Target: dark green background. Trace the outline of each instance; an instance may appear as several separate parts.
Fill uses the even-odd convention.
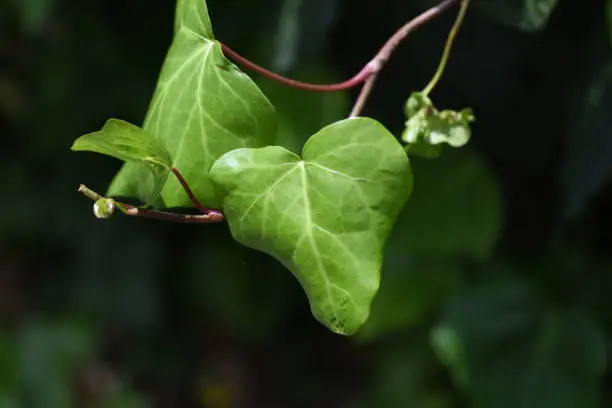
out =
[[[612,382],[608,353],[612,324],[612,57],[609,1],[548,0],[476,0],[459,35],[445,76],[431,96],[439,109],[473,107],[477,118],[469,145],[435,160],[413,159],[415,191],[389,242],[381,289],[364,332],[350,339],[332,334],[314,320],[298,282],[272,259],[233,243],[226,225],[188,226],[119,217],[104,222],[94,219],[90,202],[75,192],[79,182],[103,192],[120,163],[104,156],[69,151],[73,139],[99,128],[109,116],[141,124],[171,37],[174,2],[169,0],[5,0],[0,3],[0,165],[2,180],[0,211],[0,408],[264,407],[431,408],[587,408],[612,406]],[[247,57],[290,76],[314,82],[338,82],[356,73],[396,28],[435,2],[388,0],[208,0],[216,37]],[[422,89],[435,71],[455,10],[423,27],[401,45],[381,75],[365,111],[399,135],[403,125],[403,104],[410,92]],[[318,95],[284,88],[254,76],[277,108],[284,129],[281,142],[295,150],[319,127],[346,116],[354,93]]]

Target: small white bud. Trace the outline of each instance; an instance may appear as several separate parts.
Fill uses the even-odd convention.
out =
[[[107,219],[111,217],[114,212],[115,208],[115,204],[113,200],[104,198],[101,198],[94,203],[93,208],[94,215],[99,219]]]

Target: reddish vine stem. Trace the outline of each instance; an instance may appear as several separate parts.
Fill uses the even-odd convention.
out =
[[[354,117],[359,116],[370,94],[379,72],[386,63],[397,46],[413,31],[439,15],[459,1],[460,0],[444,0],[443,2],[427,10],[407,23],[396,32],[383,46],[376,55],[373,61],[377,61],[379,69],[371,74],[364,83],[356,102],[351,111],[349,117]]]
[[[386,63],[397,46],[413,31],[440,14],[460,0],[444,0],[440,4],[429,9],[407,23],[402,27],[386,42],[373,59],[364,66],[361,71],[349,80],[335,84],[312,84],[287,78],[259,66],[244,58],[224,44],[221,44],[224,54],[230,57],[247,68],[294,88],[318,92],[328,92],[344,90],[363,84],[361,91],[349,117],[355,117],[360,114],[370,94],[379,72]],[[225,218],[221,211],[205,208],[194,194],[187,182],[178,169],[173,167],[171,171],[175,176],[196,208],[203,213],[199,215],[179,214],[142,208],[119,202],[103,197],[81,184],[78,191],[95,201],[103,199],[116,206],[124,215],[150,218],[181,223],[194,223],[198,224],[222,222]]]
[[[349,118],[351,118],[359,116],[373,88],[377,78],[377,73],[373,73],[365,82],[349,115]]]
[[[208,214],[214,211],[203,206],[201,202],[198,200],[185,179],[177,168],[173,167],[172,166],[171,171],[177,179],[185,191],[196,208],[204,214]]]
[[[79,186],[78,191],[95,201],[102,199],[109,200],[124,214],[129,216],[149,218],[180,223],[189,223],[204,224],[221,222],[225,220],[224,215],[220,211],[204,207],[194,194],[187,182],[178,169],[173,167],[171,171],[177,179],[197,209],[203,213],[198,215],[172,213],[164,211],[154,210],[142,208],[119,202],[113,199],[108,199],[102,196],[83,185]]]
[[[379,71],[382,69],[397,46],[413,31],[439,15],[460,0],[444,0],[439,4],[427,10],[404,25],[385,43],[372,60],[366,64],[358,74],[346,81],[335,84],[313,84],[294,80],[282,76],[257,65],[235,52],[226,45],[221,43],[224,54],[246,67],[264,76],[289,86],[299,89],[318,92],[328,92],[346,90],[361,84],[364,84],[349,117],[355,117],[360,114],[370,94]]]
[[[198,214],[194,215],[188,214],[179,214],[162,211],[145,209],[136,207],[124,203],[116,202],[115,200],[115,205],[123,207],[123,213],[130,216],[150,218],[165,221],[169,221],[179,223],[206,224],[221,222],[225,220],[224,215],[220,212],[213,210],[209,210],[209,212],[205,214]]]
[[[346,81],[334,84],[313,84],[288,78],[266,69],[252,62],[231,49],[226,45],[221,43],[223,53],[231,58],[245,67],[266,77],[272,79],[289,86],[298,89],[317,92],[331,92],[349,89],[362,83],[374,72],[375,68],[368,63],[363,69],[353,77]]]
[[[211,210],[206,214],[191,215],[189,214],[179,214],[162,211],[141,208],[104,197],[95,192],[84,185],[80,185],[77,191],[96,202],[101,199],[109,201],[115,206],[124,214],[128,216],[151,218],[159,220],[170,221],[180,223],[189,223],[204,224],[221,222],[225,220],[224,215],[220,212],[215,210]]]

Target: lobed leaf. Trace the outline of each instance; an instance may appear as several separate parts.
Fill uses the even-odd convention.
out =
[[[329,125],[310,138],[303,148],[302,158],[279,146],[256,149],[238,149],[224,155],[214,165],[211,171],[212,182],[224,194],[223,209],[234,237],[240,243],[270,254],[291,270],[307,294],[314,316],[334,332],[347,335],[355,333],[368,318],[370,305],[379,286],[383,249],[396,217],[411,193],[412,179],[408,158],[394,136],[376,121],[366,118],[352,118]]]
[[[90,151],[111,156],[129,163],[141,164],[147,172],[137,187],[139,196],[143,198],[145,202],[149,203],[155,200],[159,194],[163,185],[167,179],[171,166],[170,155],[161,142],[151,135],[133,124],[117,119],[109,119],[100,131],[95,132],[81,136],[72,144],[71,151]]]
[[[156,89],[144,123],[143,128],[161,140],[172,157],[172,166],[179,169],[200,201],[211,207],[219,207],[220,199],[210,182],[209,171],[215,160],[228,151],[239,148],[264,146],[273,142],[276,132],[276,118],[272,106],[252,80],[224,58],[219,44],[215,42],[205,0],[179,0],[177,6],[174,39],[164,63]],[[144,168],[139,164],[127,163],[116,176],[109,189],[108,195],[137,195],[135,188],[143,177]],[[161,196],[164,207],[192,207],[192,203],[176,179],[168,178],[162,189]]]

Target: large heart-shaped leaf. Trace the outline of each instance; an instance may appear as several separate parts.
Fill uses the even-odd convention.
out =
[[[186,179],[197,197],[208,206],[217,207],[221,203],[209,181],[208,171],[216,159],[230,150],[245,147],[261,147],[272,143],[276,133],[276,119],[272,106],[252,80],[224,58],[219,43],[215,42],[205,0],[178,0],[174,39],[165,61],[143,128],[162,141],[172,157],[172,165],[178,168]],[[143,177],[144,167],[129,162],[119,171],[107,194],[129,196],[138,195],[134,188]],[[192,203],[176,179],[169,177],[162,190],[162,197],[165,207],[191,207]]]
[[[109,119],[101,130],[81,136],[72,144],[71,151],[90,151],[111,156],[129,163],[140,164],[148,171],[134,187],[137,189],[138,194],[147,203],[152,203],[157,197],[170,172],[171,159],[169,154],[161,142],[154,137],[133,124],[117,119]]]
[[[352,118],[329,125],[310,138],[303,148],[302,158],[279,146],[256,149],[237,149],[221,157],[211,169],[212,183],[224,194],[223,209],[235,239],[242,244],[268,253],[284,264],[299,280],[309,299],[313,315],[334,332],[347,335],[355,333],[367,319],[371,302],[379,286],[383,248],[396,218],[409,196],[412,188],[412,176],[408,159],[401,146],[391,133],[376,121],[366,118]]]

